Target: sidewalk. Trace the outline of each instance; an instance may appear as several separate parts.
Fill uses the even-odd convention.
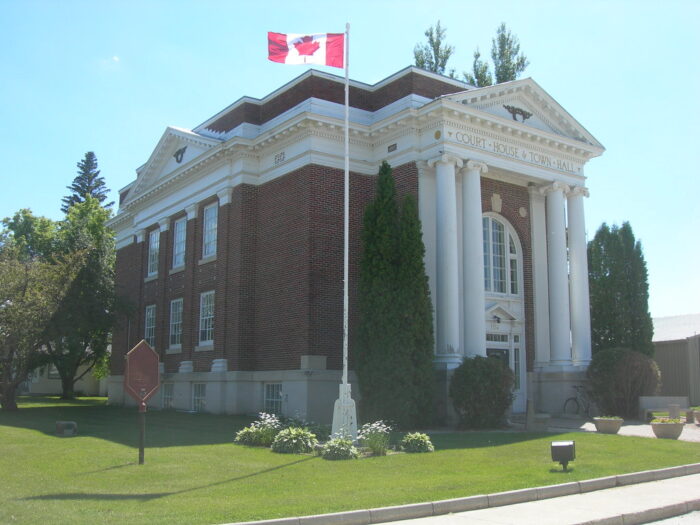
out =
[[[608,524],[624,525],[645,523],[700,510],[700,474],[691,475],[601,490],[582,494],[578,494],[491,508],[423,518],[406,520],[398,522],[402,525],[445,525],[450,524],[497,525],[547,525]]]

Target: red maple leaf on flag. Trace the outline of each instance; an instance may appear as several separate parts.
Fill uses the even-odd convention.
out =
[[[300,55],[313,56],[320,47],[319,43],[313,40],[313,36],[305,36],[300,39],[300,42],[295,42],[294,45]]]

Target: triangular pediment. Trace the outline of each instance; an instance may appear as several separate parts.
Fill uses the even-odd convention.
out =
[[[506,321],[518,321],[519,319],[511,312],[498,303],[491,303],[486,305],[485,313],[487,319],[491,320]]]
[[[180,170],[221,142],[220,140],[202,136],[191,131],[173,127],[168,127],[162,136],[147,162],[137,170],[137,179],[134,185],[130,190],[126,202],[133,200],[157,185],[172,174]]]
[[[574,118],[532,79],[528,78],[471,90],[446,96],[445,98],[482,112],[492,115],[516,126],[521,126],[560,136],[599,148],[603,149],[602,145]]]

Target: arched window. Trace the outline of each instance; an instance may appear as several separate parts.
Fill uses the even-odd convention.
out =
[[[484,279],[485,291],[490,292],[516,295],[520,293],[518,274],[518,253],[516,241],[503,223],[494,217],[484,216],[483,220]]]

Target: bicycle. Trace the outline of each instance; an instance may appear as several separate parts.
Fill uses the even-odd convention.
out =
[[[584,385],[573,385],[572,387],[576,392],[575,396],[570,397],[565,400],[563,408],[563,414],[568,415],[577,415],[582,412],[587,418],[591,418],[591,402],[588,396]]]

